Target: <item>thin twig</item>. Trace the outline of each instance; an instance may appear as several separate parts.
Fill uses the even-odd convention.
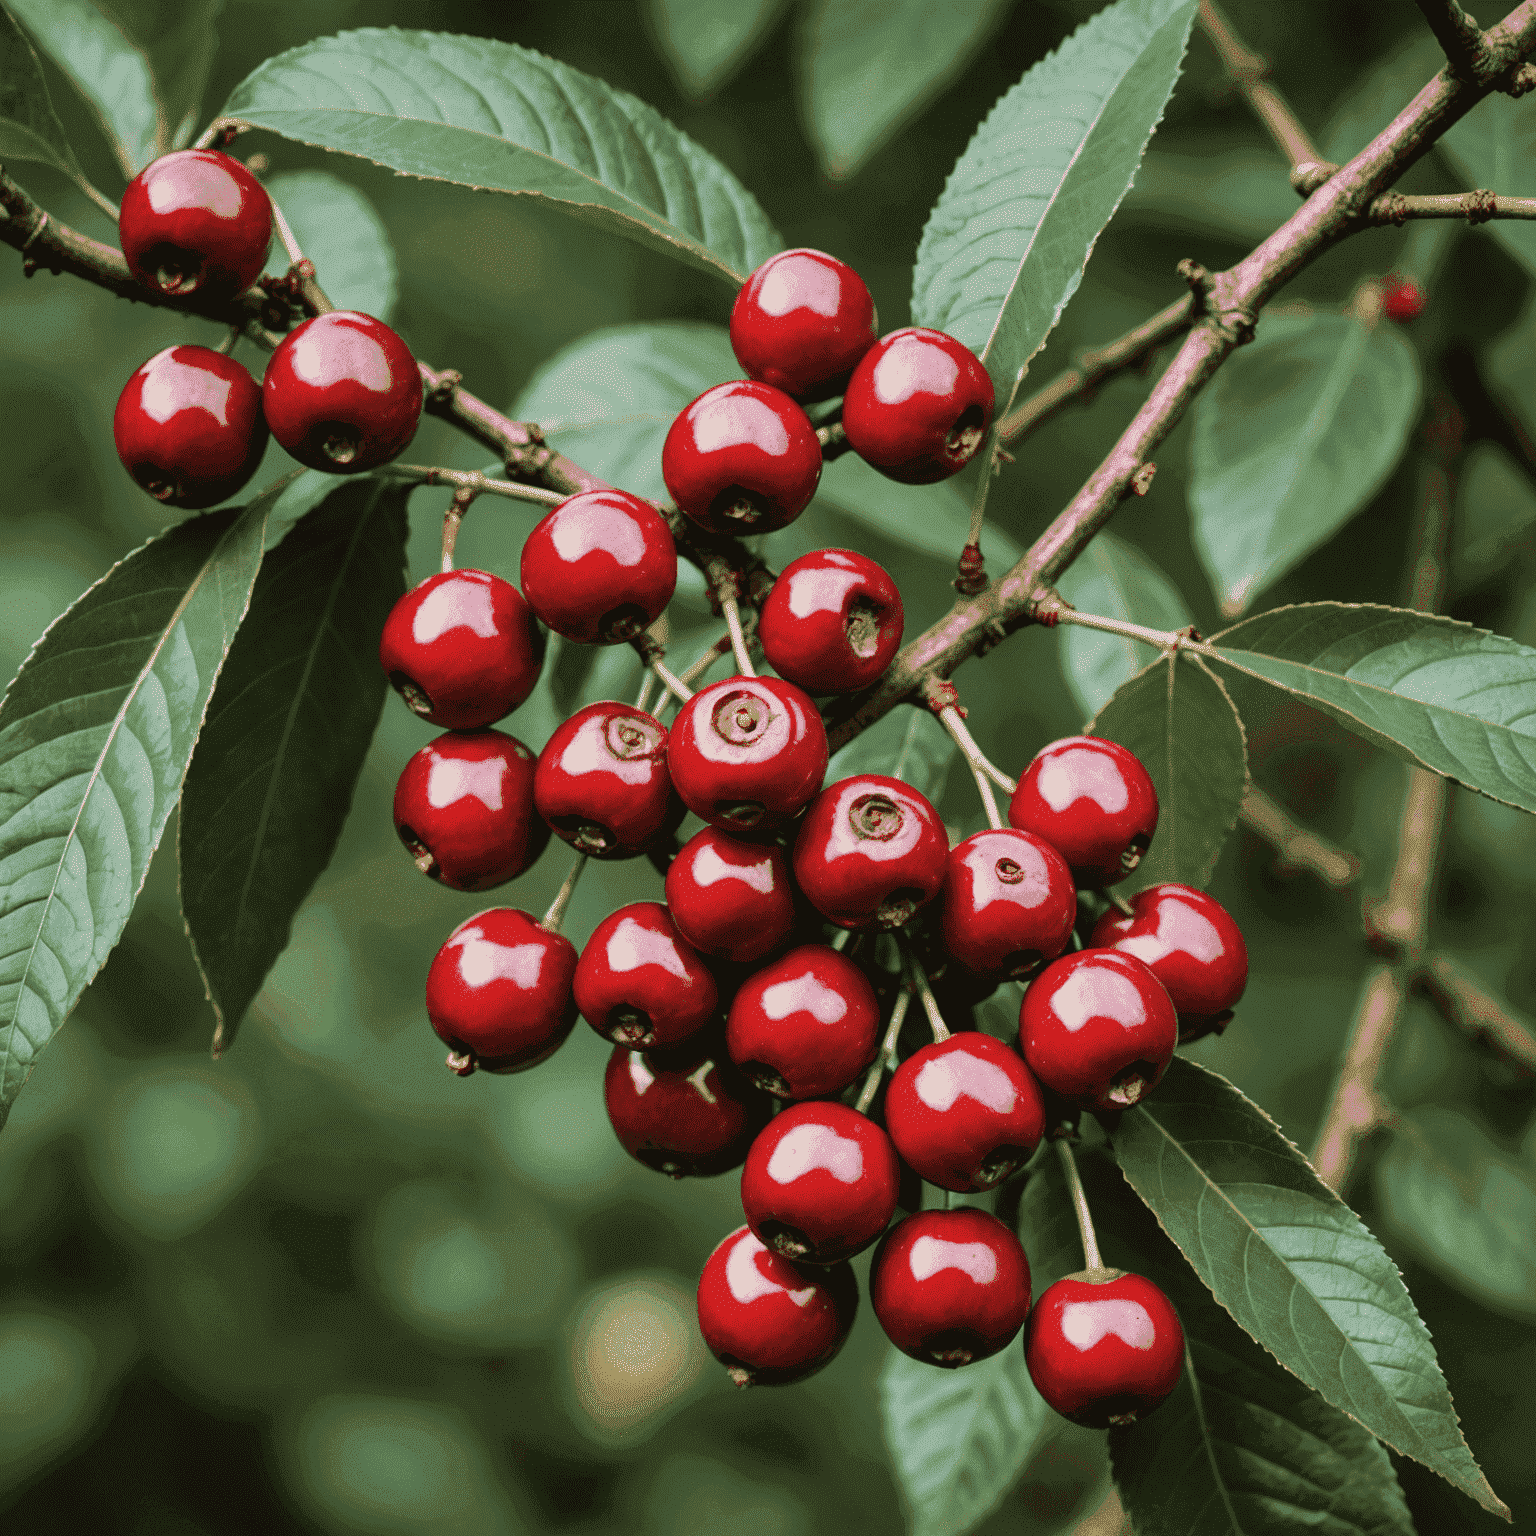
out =
[[[445,485],[471,492],[476,496],[489,495],[553,507],[565,499],[560,493],[535,485],[496,479],[478,471],[455,470],[442,467],[392,463],[380,467],[375,473],[388,478],[426,485]]]
[[[681,703],[687,703],[694,695],[694,691],[668,669],[660,659],[656,658],[650,662],[650,666],[660,680]]]
[[[1471,971],[1446,955],[1429,955],[1413,977],[1413,989],[1427,997],[1450,1024],[1468,1038],[1489,1048],[1530,1075],[1536,1072],[1536,1026],[1516,1015],[1507,1005],[1488,991]]]
[[[1536,218],[1536,198],[1504,196],[1485,188],[1465,193],[1434,195],[1409,195],[1386,193],[1374,200],[1365,213],[1365,221],[1373,225],[1400,225],[1411,219],[1458,219],[1474,225],[1497,219],[1523,220]]]
[[[1104,1269],[1086,1196],[1076,1164],[1070,1138],[1063,1136],[1056,1139],[1055,1143],[1069,1188],[1080,1235],[1086,1271],[1099,1271]]]
[[[540,926],[549,932],[559,933],[577,884],[588,861],[587,854],[581,854],[576,859],[541,922]]]
[[[957,706],[950,704],[939,710],[938,717],[965,758],[974,778],[990,826],[995,830],[1001,830],[1004,825],[993,789],[993,777],[1005,782],[1006,776],[996,769],[979,749],[962,719]]]
[[[1196,20],[1216,51],[1226,72],[1248,101],[1250,107],[1293,167],[1320,157],[1308,134],[1284,99],[1266,80],[1269,70],[1268,61],[1241,41],[1213,0],[1201,0]]]
[[[1273,846],[1277,855],[1275,867],[1281,874],[1305,870],[1315,875],[1332,889],[1344,889],[1359,879],[1362,865],[1358,856],[1331,843],[1295,820],[1279,803],[1258,787],[1250,784],[1245,794],[1240,811],[1242,822]]]
[[[756,676],[742,624],[738,602],[734,596],[726,596],[721,599],[721,611],[726,621],[739,675],[749,677]]]
[[[912,947],[908,944],[903,946],[911,986],[915,989],[923,1005],[935,1042],[941,1042],[949,1038],[950,1032],[944,1020],[921,963]]]
[[[854,1108],[860,1113],[867,1113],[877,1091],[888,1062],[895,1056],[900,1033],[913,995],[910,984],[902,986],[893,1005],[892,1015],[878,1054],[867,1075]]]

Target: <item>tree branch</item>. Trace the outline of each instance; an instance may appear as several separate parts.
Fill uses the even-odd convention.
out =
[[[1264,56],[1248,48],[1238,37],[1213,0],[1201,0],[1197,17],[1199,26],[1212,44],[1227,74],[1247,99],[1250,107],[1293,167],[1321,159],[1308,134],[1284,99],[1266,80],[1271,66]]]
[[[1250,784],[1242,802],[1240,817],[1243,823],[1273,846],[1277,854],[1276,869],[1282,873],[1309,871],[1332,889],[1342,889],[1354,883],[1361,874],[1361,861],[1355,854],[1334,845],[1296,821],[1285,808],[1257,786]]]
[[[1416,0],[1426,21],[1444,51],[1452,74],[1473,81],[1478,80],[1489,62],[1480,26],[1456,0]]]
[[[1430,955],[1412,977],[1413,990],[1427,997],[1450,1024],[1470,1040],[1484,1045],[1523,1070],[1526,1075],[1536,1074],[1536,1027],[1518,1016],[1488,990],[1472,972],[1458,962],[1444,955]]]
[[[1401,225],[1410,219],[1463,219],[1473,226],[1495,219],[1536,219],[1536,198],[1502,196],[1487,189],[1478,189],[1467,193],[1435,195],[1408,195],[1388,193],[1376,199],[1366,211],[1365,221],[1372,225]]]

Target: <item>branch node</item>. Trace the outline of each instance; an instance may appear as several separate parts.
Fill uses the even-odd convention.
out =
[[[428,399],[436,403],[449,404],[464,381],[461,371],[449,369],[435,374],[428,390]]]
[[[1032,616],[1036,622],[1047,628],[1055,628],[1060,621],[1062,614],[1072,609],[1072,605],[1066,602],[1053,587],[1046,587],[1037,591],[1030,600]]]
[[[1138,497],[1146,497],[1151,487],[1158,467],[1154,461],[1147,461],[1137,469],[1131,479],[1129,487],[1130,491]]]
[[[1208,297],[1212,280],[1208,269],[1193,259],[1187,257],[1180,260],[1176,266],[1176,273],[1190,288],[1202,303]]]
[[[1509,78],[1507,83],[1500,88],[1513,98],[1519,98],[1536,88],[1536,65],[1528,62],[1520,65]]]
[[[1211,317],[1220,334],[1237,346],[1244,346],[1251,342],[1256,334],[1258,318],[1254,310],[1243,306],[1232,306]]]
[[[952,708],[963,718],[968,711],[961,705],[957,688],[949,679],[930,676],[924,682],[922,692],[924,703],[935,716],[940,716],[945,709]]]
[[[1494,217],[1497,211],[1498,201],[1497,194],[1490,189],[1476,189],[1467,195],[1466,204],[1466,218],[1469,226],[1475,226],[1486,222]]]
[[[984,591],[988,583],[983,556],[977,543],[968,543],[963,549],[957,563],[958,573],[952,585],[964,596],[975,596]]]
[[[1407,199],[1403,194],[1396,192],[1388,192],[1377,199],[1371,212],[1379,222],[1392,224],[1400,228],[1407,220],[1409,208]]]
[[[1290,174],[1290,181],[1294,190],[1304,199],[1310,196],[1329,181],[1341,169],[1337,163],[1319,160],[1307,160],[1295,165]]]

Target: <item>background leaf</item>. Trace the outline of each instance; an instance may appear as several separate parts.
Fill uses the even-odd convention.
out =
[[[946,730],[926,708],[893,709],[877,723],[831,757],[826,777],[827,784],[857,774],[874,774],[900,778],[936,804],[941,799],[950,769],[959,751]]]
[[[1502,196],[1529,197],[1536,193],[1536,111],[1529,97],[1516,98],[1494,91],[1449,130],[1437,146],[1470,188],[1492,188]],[[1521,220],[1492,220],[1484,227],[1531,274],[1536,274],[1536,230]]]
[[[356,309],[386,321],[391,320],[398,296],[398,277],[395,253],[388,233],[369,200],[350,184],[324,171],[304,171],[275,176],[266,183],[269,194],[288,220],[305,255],[315,263],[317,279],[337,308]],[[287,256],[279,241],[275,241],[265,270],[276,275],[287,271]]]
[[[729,80],[745,63],[775,24],[785,8],[785,0],[650,0],[647,9],[652,32],[686,95],[702,98]]]
[[[37,57],[24,34],[5,10],[0,8],[0,162],[19,161],[43,163],[63,172],[85,188],[89,187],[53,107]]]
[[[1446,65],[1445,54],[1428,30],[1415,28],[1410,36],[1384,57],[1342,98],[1321,138],[1325,158],[1341,164],[1356,156],[1381,132],[1431,79]]]

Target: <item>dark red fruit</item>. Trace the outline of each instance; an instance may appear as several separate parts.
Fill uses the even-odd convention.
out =
[[[1139,1102],[1162,1078],[1177,1046],[1178,1026],[1173,1004],[1157,977],[1139,960],[1110,949],[1086,949],[1054,961],[1027,988],[1021,1010],[1019,1047],[1039,1083],[1082,1107],[1105,1110],[1125,1109]]]
[[[802,408],[783,391],[753,381],[727,381],[698,396],[676,418],[663,445],[662,466],[664,480],[679,509],[702,526],[717,533],[758,534],[774,531],[794,521],[811,501],[819,481],[823,457],[819,441]]]
[[[666,902],[680,931],[700,952],[738,963],[750,963],[769,953],[789,936],[794,926],[795,913],[788,861],[783,851],[772,844],[748,843],[710,826],[700,831],[683,846],[668,868],[665,885]]]
[[[1046,1289],[1030,1313],[1025,1338],[1025,1358],[1032,1381],[1044,1400],[1057,1412],[1086,1427],[1100,1429],[1134,1423],[1161,1404],[1176,1388],[1184,1363],[1185,1341],[1181,1325],[1169,1298],[1147,1278],[1117,1270],[1091,1270],[1061,1279]]]
[[[1034,833],[1053,846],[1067,862],[1079,887],[1097,888],[1116,883],[1134,871],[1149,846],[1158,822],[1158,801],[1152,781],[1144,766],[1130,751],[1116,743],[1094,736],[1075,736],[1052,742],[1039,752],[1025,770],[1010,801],[1008,819],[1015,828]]]
[[[749,376],[804,401],[824,400],[841,393],[854,366],[876,341],[878,325],[874,303],[866,285],[853,269],[826,253],[804,248],[785,251],[770,258],[751,274],[737,296],[730,318],[730,342],[740,365]]]
[[[615,643],[632,639],[661,614],[673,595],[678,574],[675,545],[664,518],[652,504],[619,489],[598,489],[575,494],[552,509],[527,537],[521,555],[521,584],[528,601],[544,623],[567,639],[583,643]]]
[[[902,600],[894,581],[877,563],[854,551],[827,548],[793,560],[779,576],[761,610],[759,633],[767,660],[779,674],[809,692],[819,694],[856,692],[872,684],[885,672],[900,645],[904,625]]]
[[[449,730],[471,729],[495,723],[524,701],[537,685],[545,647],[531,609],[513,585],[483,570],[464,569],[432,575],[398,600],[386,620],[380,639],[380,663],[391,683],[412,710],[429,722]]]
[[[1389,274],[1381,283],[1383,313],[1389,318],[1400,323],[1412,321],[1422,314],[1426,302],[1423,292],[1415,282],[1395,274]]]
[[[1029,1311],[1031,1283],[1028,1261],[1018,1238],[999,1219],[977,1208],[921,1211],[906,1217],[887,1233],[873,1257],[869,1280],[871,1305],[892,1343],[910,1357],[952,1369],[995,1355],[1015,1338]]]
[[[670,731],[669,766],[674,786],[686,806],[707,822],[726,831],[764,831],[782,825],[798,813],[818,791],[829,760],[825,729],[814,704],[799,687],[775,678],[737,676],[701,689],[680,710]]]
[[[499,1073],[518,1072],[548,1058],[570,1034],[578,1015],[572,996],[572,979],[578,957],[574,945],[562,935],[545,930],[531,914],[513,908],[491,908],[459,924],[434,957],[426,982],[426,1008],[433,1028],[453,1053],[448,1064],[463,1076],[478,1069]]]
[[[162,293],[183,296],[198,293],[227,299],[251,286],[265,266],[272,235],[272,211],[269,196],[245,165],[216,150],[187,149],[160,156],[128,183],[119,208],[119,239],[128,266],[141,283]]]
[[[978,975],[993,978],[1028,976],[1064,951],[1076,917],[1076,894],[1071,871],[1053,846],[1033,834],[1012,829],[982,831],[966,839],[949,852],[943,877],[941,933],[945,950]]]
[[[314,469],[343,474],[363,472],[394,459],[414,439],[423,402],[422,380],[416,360],[399,336],[381,321],[356,311],[335,311],[304,321],[279,344],[268,364],[263,383],[263,408],[274,439],[296,459]]]
[[[831,1361],[848,1337],[858,1306],[857,1282],[848,1264],[802,1270],[768,1248],[744,1225],[724,1239],[705,1264],[698,1286],[698,1316],[704,1341],[738,1386],[785,1384],[806,1378]]]
[[[801,945],[759,971],[740,987],[732,1004],[727,1023],[727,1047],[732,1058],[749,1078],[777,1097],[791,1099],[826,1097],[840,1092],[874,1061],[879,1041],[880,1019],[878,1002],[871,984],[855,963],[826,945]]]
[[[536,807],[558,836],[581,852],[599,859],[620,859],[642,854],[666,826],[673,802],[667,763],[667,730],[650,714],[619,702],[605,701],[580,709],[554,731],[539,757],[534,789]]]
[[[261,390],[246,368],[230,358],[203,346],[177,345],[153,355],[131,375],[118,400],[112,425],[118,456],[136,483],[159,501],[172,506],[194,509],[212,506],[235,494],[251,478],[261,461],[269,434],[261,407]]]
[[[393,811],[397,833],[423,873],[457,890],[478,891],[504,883],[530,868],[548,843],[549,829],[535,811],[533,800],[534,756],[523,743],[497,730],[484,730],[443,734],[416,753],[408,762],[397,783]]]
[[[841,417],[849,444],[867,462],[893,480],[910,484],[928,484],[948,478],[964,467],[981,447],[993,416],[994,388],[984,365],[963,343],[937,330],[912,327],[889,333],[867,351],[849,379]]]
[[[671,1048],[703,1029],[715,1012],[719,996],[715,979],[674,925],[666,906],[653,902],[638,902],[619,908],[597,926],[583,950],[575,972],[574,993],[581,1014],[599,1034],[625,1047],[647,1050]]]

